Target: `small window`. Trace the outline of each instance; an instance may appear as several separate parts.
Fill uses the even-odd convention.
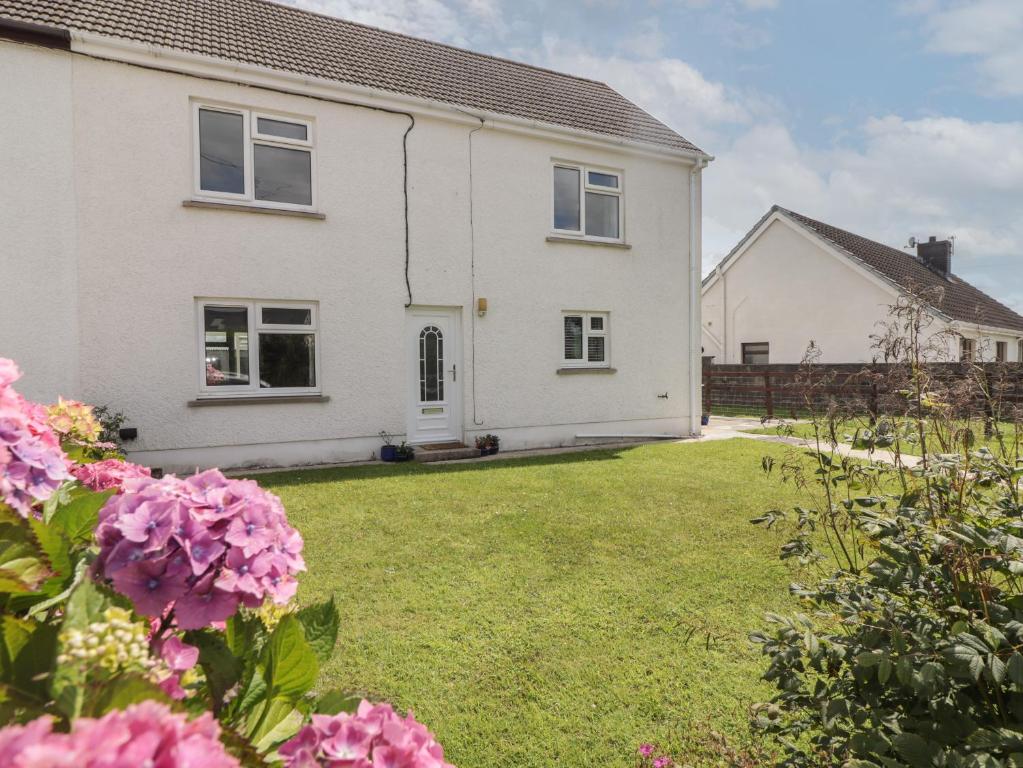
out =
[[[608,320],[607,313],[570,313],[563,314],[563,336],[564,342],[563,365],[571,367],[609,367]]]
[[[267,116],[241,109],[195,104],[195,152],[196,196],[241,202],[258,206],[291,208],[307,210],[313,208],[315,183],[314,152],[311,121],[277,116]]]
[[[757,342],[755,343],[744,343],[741,345],[742,355],[742,363],[749,365],[759,365],[768,364],[769,360],[769,342]]]
[[[198,304],[201,358],[200,362],[201,392],[210,395],[237,395],[300,394],[318,391],[318,370],[317,315],[315,304],[274,303],[210,300],[200,300]]]
[[[1023,340],[1019,340],[1017,344],[1017,362],[1023,363]]]
[[[620,242],[622,238],[623,221],[622,178],[620,173],[556,163],[553,172],[553,228],[555,232],[589,239]]]
[[[996,341],[996,362],[1007,362],[1008,356],[1008,343],[1005,341]]]
[[[963,362],[973,362],[975,359],[975,340],[970,338],[962,337],[961,342],[960,360]]]

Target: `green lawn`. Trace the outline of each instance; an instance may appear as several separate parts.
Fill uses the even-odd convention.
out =
[[[700,444],[665,444],[455,466],[399,465],[293,472],[259,476],[259,482],[282,497],[291,520],[304,534],[309,571],[301,581],[300,601],[336,596],[342,613],[341,639],[334,659],[323,670],[322,687],[340,686],[409,708],[436,733],[457,766],[631,766],[640,741],[674,741],[692,765],[712,763],[699,744],[710,727],[741,744],[746,737],[746,706],[770,696],[770,687],[758,680],[765,666],[746,634],[760,626],[764,611],[793,609],[787,590],[791,574],[776,556],[782,535],[749,525],[748,520],[767,507],[792,504],[792,488],[762,474],[759,459],[766,453],[780,456],[785,446],[735,440]]]
[[[973,435],[975,449],[985,446],[998,456],[1004,451],[1009,456],[1014,456],[1014,434],[1016,427],[1010,423],[1001,423],[999,429],[1001,436],[984,437],[983,423],[975,421],[970,424],[970,429]],[[814,424],[807,422],[793,422],[780,425],[744,430],[752,434],[780,435],[811,439],[814,437]],[[863,431],[868,426],[865,420],[861,422],[851,421],[840,423],[836,429],[836,435],[840,441],[850,442],[857,430]],[[899,450],[903,455],[921,455],[920,443],[915,440],[899,439]],[[940,452],[940,443],[928,440],[928,453]],[[890,448],[879,448],[879,450],[893,450]],[[826,439],[826,433],[822,432],[822,438]]]

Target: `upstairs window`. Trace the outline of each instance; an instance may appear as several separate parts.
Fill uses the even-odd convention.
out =
[[[313,129],[311,121],[297,118],[263,114],[255,111],[200,104],[194,104],[195,192],[197,196],[260,206],[309,210],[314,206],[315,175]]]
[[[240,396],[294,394],[306,394],[319,391],[318,380],[317,306],[312,303],[280,303],[225,300],[199,300],[198,307],[201,358],[200,363],[201,392],[211,396],[235,395]]]
[[[742,364],[753,365],[761,365],[769,363],[769,342],[756,342],[754,343],[744,343],[741,345],[742,359]]]
[[[975,352],[976,348],[974,339],[963,337],[961,338],[960,361],[965,362],[973,362],[975,359]]]
[[[563,340],[564,344],[563,363],[565,367],[609,367],[609,346],[608,342],[609,318],[608,313],[586,313],[566,312],[563,316]]]
[[[996,362],[1007,362],[1008,358],[1008,343],[1005,341],[996,341]]]
[[[588,239],[616,242],[622,242],[623,218],[623,186],[621,173],[578,165],[555,163],[553,170],[553,229],[556,233]]]

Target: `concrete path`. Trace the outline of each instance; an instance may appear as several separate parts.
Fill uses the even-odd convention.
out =
[[[712,416],[709,425],[703,428],[703,433],[696,441],[710,441],[739,438],[778,443],[800,447],[813,448],[816,444],[810,440],[778,434],[751,434],[748,430],[754,430],[766,427],[777,427],[779,422],[775,421],[761,422],[760,418]],[[840,444],[834,448],[838,454],[868,461],[879,461],[891,464],[895,464],[895,456],[893,452],[881,449],[871,452],[861,449],[856,449],[847,444]],[[902,465],[913,468],[921,462],[920,457],[901,454]]]

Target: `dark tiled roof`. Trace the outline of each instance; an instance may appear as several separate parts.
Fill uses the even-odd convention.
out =
[[[448,46],[297,9],[266,0],[0,0],[0,17],[109,36],[393,92],[680,150],[699,151],[693,144],[602,83]]]
[[[935,308],[954,320],[1023,331],[1023,317],[952,273],[947,278],[928,267],[914,255],[774,205],[772,211],[778,211],[807,228],[903,289],[929,292],[941,288],[942,300],[934,302]]]

